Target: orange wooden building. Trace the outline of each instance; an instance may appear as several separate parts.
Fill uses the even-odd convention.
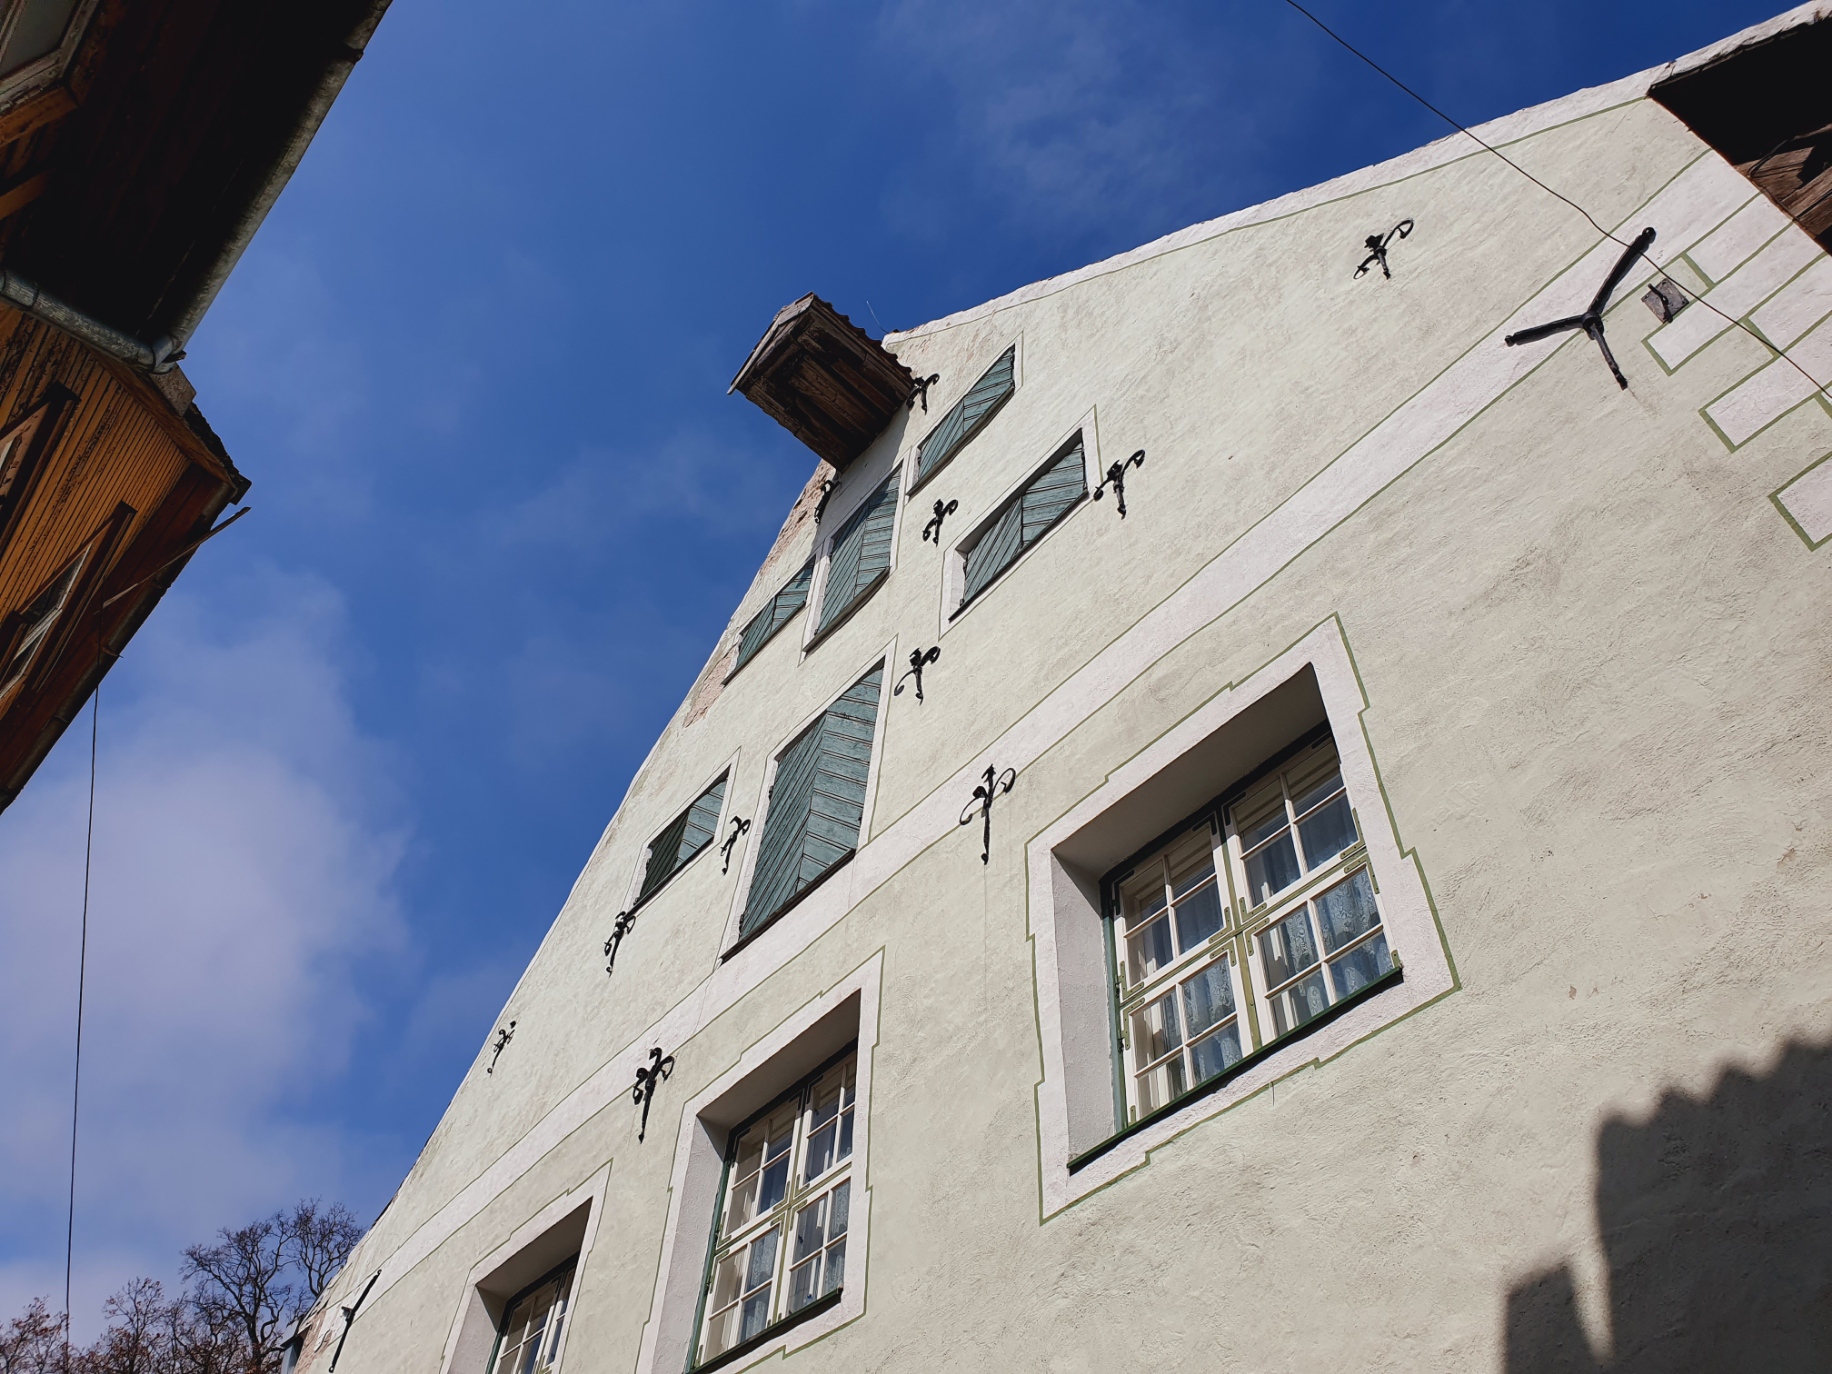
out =
[[[294,169],[386,8],[386,0],[0,0],[0,810],[12,801],[228,506],[240,501],[249,486],[204,418],[177,363],[211,302]]]

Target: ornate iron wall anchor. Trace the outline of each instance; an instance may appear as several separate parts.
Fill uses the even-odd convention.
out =
[[[921,534],[925,543],[933,539],[939,548],[941,541],[941,532],[945,519],[958,509],[958,500],[952,500],[945,504],[938,498],[934,503],[932,518],[925,525]]]
[[[728,873],[733,850],[739,838],[750,830],[751,820],[734,817],[731,818],[732,830],[722,845],[723,862],[721,873]]]
[[[1396,237],[1402,240],[1408,237],[1414,226],[1414,221],[1408,218],[1401,221],[1384,235],[1369,235],[1364,242],[1369,253],[1352,275],[1357,279],[1367,274],[1373,266],[1379,265],[1384,278],[1391,279],[1388,257],[1389,246]]]
[[[909,657],[910,669],[899,678],[893,689],[893,695],[900,695],[904,688],[903,683],[913,676],[915,683],[915,696],[919,703],[924,700],[922,679],[924,668],[938,661],[940,654],[939,645],[926,650],[913,650]]]
[[[913,410],[919,398],[926,415],[927,411],[927,397],[930,387],[940,381],[940,374],[932,374],[925,378],[916,378],[914,385],[914,389],[906,404],[906,410]]]
[[[817,524],[822,519],[836,484],[835,478],[822,479],[820,486],[821,496],[814,512],[814,517]]]
[[[1000,774],[994,765],[989,765],[981,785],[975,788],[972,799],[963,810],[959,823],[963,826],[970,824],[977,810],[983,822],[983,844],[982,863],[989,863],[990,845],[990,817],[995,797],[1010,792],[1015,782],[1015,769],[1008,768]]]
[[[607,958],[606,975],[613,974],[616,955],[623,939],[629,934],[635,922],[635,913],[631,911],[623,911],[616,917],[612,933],[605,943],[604,952]]]
[[[493,1074],[494,1068],[498,1058],[513,1036],[517,1021],[511,1020],[507,1027],[499,1030],[497,1039],[494,1045],[490,1063],[486,1070],[486,1074]]]
[[[641,1121],[639,1129],[639,1143],[645,1138],[650,1105],[658,1082],[669,1078],[675,1065],[675,1060],[672,1055],[664,1056],[659,1046],[651,1049],[651,1059],[647,1067],[639,1067],[632,1090],[633,1102],[641,1108]]]
[[[1114,462],[1107,470],[1104,481],[1092,492],[1093,499],[1101,501],[1107,488],[1111,486],[1115,493],[1119,515],[1123,519],[1126,515],[1124,472],[1128,466],[1142,467],[1146,455],[1145,450],[1139,449],[1122,462]]]
[[[1602,316],[1614,291],[1629,272],[1635,259],[1644,254],[1656,237],[1655,228],[1648,227],[1627,247],[1584,312],[1510,334],[1503,340],[1506,345],[1515,346],[1539,340],[1556,333],[1580,329],[1595,341],[1621,389],[1628,389],[1628,383],[1607,343]]]

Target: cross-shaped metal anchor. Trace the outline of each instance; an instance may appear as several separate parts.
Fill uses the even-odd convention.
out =
[[[722,874],[728,872],[733,850],[739,838],[751,828],[751,820],[733,816],[731,820],[732,830],[722,845],[723,862],[722,867]]]
[[[939,548],[943,521],[958,509],[958,500],[952,500],[945,504],[939,498],[934,502],[932,518],[924,525],[922,537],[926,543],[932,539]]]
[[[977,809],[983,823],[983,844],[982,863],[989,863],[990,845],[990,817],[995,797],[1010,792],[1015,782],[1015,769],[1007,768],[1001,775],[994,765],[989,765],[981,785],[975,788],[972,799],[963,810],[959,823],[963,826],[970,824]]]
[[[1108,486],[1113,488],[1116,496],[1118,512],[1122,519],[1126,516],[1124,472],[1128,466],[1142,467],[1145,457],[1145,450],[1139,449],[1122,462],[1114,462],[1107,470],[1104,481],[1092,492],[1093,499],[1101,500]]]
[[[927,411],[927,397],[930,387],[940,381],[940,374],[936,373],[924,378],[915,379],[914,388],[906,403],[906,410],[913,410],[919,398],[926,415]]]
[[[607,958],[606,975],[614,973],[615,958],[622,941],[630,932],[635,922],[635,913],[631,911],[623,911],[616,917],[612,933],[605,943],[604,952]]]
[[[490,1064],[486,1070],[486,1074],[493,1074],[494,1068],[498,1058],[512,1038],[517,1022],[512,1020],[507,1027],[499,1030],[497,1039],[494,1045]]]
[[[1656,237],[1655,228],[1647,227],[1627,247],[1584,312],[1510,334],[1503,340],[1506,345],[1515,346],[1535,341],[1560,332],[1580,329],[1595,341],[1620,387],[1627,390],[1628,383],[1609,347],[1604,333],[1603,314],[1607,308],[1610,297],[1631,269],[1636,258],[1644,254]]]
[[[919,703],[924,700],[922,683],[924,667],[938,661],[940,654],[939,646],[934,646],[925,651],[919,649],[911,652],[909,659],[910,669],[899,678],[893,690],[893,695],[900,695],[904,688],[904,682],[913,676],[915,682],[915,696]]]
[[[1414,220],[1407,218],[1398,223],[1384,235],[1369,235],[1364,242],[1369,253],[1353,274],[1356,279],[1366,275],[1374,265],[1378,264],[1385,278],[1391,279],[1388,257],[1389,246],[1395,237],[1402,240],[1408,237],[1414,226]]]
[[[640,1143],[645,1137],[647,1118],[657,1083],[670,1077],[676,1061],[672,1055],[664,1056],[660,1047],[653,1047],[649,1066],[638,1068],[632,1094],[634,1103],[641,1107],[642,1112],[638,1138]]]

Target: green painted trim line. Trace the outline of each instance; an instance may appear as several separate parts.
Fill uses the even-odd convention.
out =
[[[1231,1066],[1111,1136],[1106,1140],[1068,1161],[1067,1170],[1072,1175],[1109,1152],[1120,1144],[1180,1112],[1190,1105],[1210,1095],[1295,1042],[1303,1039],[1330,1024],[1348,1011],[1403,981],[1404,969],[1397,963],[1389,972],[1334,1004],[1302,1025],[1268,1042]]]
[[[1813,540],[1799,523],[1781,500],[1781,494],[1797,483],[1809,473],[1832,459],[1832,452],[1828,452],[1789,479],[1769,494],[1769,498],[1783,518],[1810,551],[1816,551],[1832,539],[1832,533],[1817,541]]]
[[[838,1305],[844,1293],[843,1286],[780,1319],[754,1336],[704,1363],[687,1367],[691,1374],[707,1374],[743,1358],[794,1328]]]

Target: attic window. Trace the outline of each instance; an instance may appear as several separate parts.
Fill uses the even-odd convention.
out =
[[[57,78],[74,52],[94,0],[8,0],[0,9],[0,99],[22,88],[36,88]]]
[[[837,470],[843,470],[870,446],[916,389],[909,369],[828,303],[810,293],[780,310],[729,388],[751,400]]]
[[[1797,27],[1656,85],[1649,93],[1736,167],[1826,249],[1832,252],[1832,79],[1832,22],[1822,21]]]

